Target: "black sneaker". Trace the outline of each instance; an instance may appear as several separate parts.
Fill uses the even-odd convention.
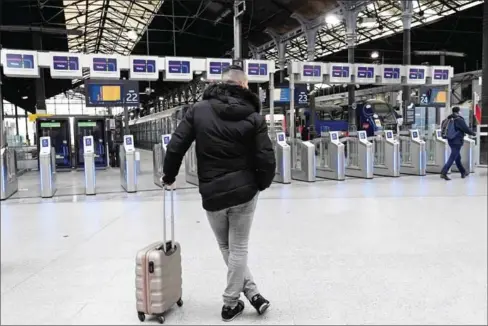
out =
[[[452,180],[445,174],[441,174],[440,177],[441,178],[447,181]]]
[[[461,178],[464,178],[462,179],[467,178],[465,177],[469,174],[465,172],[463,173],[461,173]]]
[[[257,310],[258,314],[264,314],[269,307],[270,306],[270,302],[264,298],[264,297],[259,294],[255,294],[250,301],[251,305]]]
[[[238,300],[237,306],[233,308],[231,308],[228,306],[224,306],[222,309],[221,317],[222,315],[222,320],[226,322],[229,322],[233,320],[240,315],[241,315],[244,309],[244,302],[240,300]]]

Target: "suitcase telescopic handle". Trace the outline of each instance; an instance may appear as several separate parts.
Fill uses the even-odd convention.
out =
[[[163,245],[165,252],[166,250],[167,236],[167,226],[166,219],[167,221],[166,206],[166,194],[168,190],[170,193],[170,208],[171,230],[171,235],[170,248],[173,249],[174,245],[175,238],[174,213],[174,189],[171,185],[169,191],[166,187],[163,187],[163,241],[164,245]]]

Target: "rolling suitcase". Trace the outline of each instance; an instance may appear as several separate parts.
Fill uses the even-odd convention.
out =
[[[163,314],[176,303],[180,308],[183,304],[182,298],[182,278],[181,249],[180,244],[174,241],[174,190],[170,190],[171,212],[171,241],[166,241],[166,196],[167,190],[163,190],[163,215],[164,219],[163,226],[164,231],[163,242],[156,242],[146,247],[138,252],[136,258],[136,294],[138,318],[141,322],[145,320],[145,314],[157,316],[159,323],[164,323],[164,318]]]

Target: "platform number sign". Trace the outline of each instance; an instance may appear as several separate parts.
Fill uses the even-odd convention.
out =
[[[133,91],[129,91],[126,95],[126,104],[132,104],[137,105],[139,104],[138,93],[137,93]]]
[[[307,104],[308,102],[308,97],[307,93],[304,92],[300,92],[298,95],[298,104]]]
[[[428,105],[429,103],[429,96],[428,98],[427,94],[422,94],[420,97],[420,104],[423,105]]]

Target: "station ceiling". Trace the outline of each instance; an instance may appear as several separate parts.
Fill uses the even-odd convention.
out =
[[[14,25],[64,28],[78,31],[80,35],[42,35],[42,50],[94,53],[145,54],[165,56],[169,55],[203,57],[231,57],[233,45],[233,0],[15,0],[0,0],[0,25]],[[436,49],[469,52],[468,56],[457,64],[461,68],[464,63],[475,67],[476,53],[481,51],[481,0],[413,0],[414,16],[412,42],[412,50]],[[277,60],[277,51],[266,29],[270,29],[281,35],[288,35],[287,59],[306,60],[306,41],[297,19],[290,17],[294,12],[311,21],[324,14],[338,11],[340,0],[246,0],[246,10],[242,26],[244,57],[251,47],[261,47],[266,58]],[[368,61],[369,51],[379,50],[384,61],[401,63],[402,54],[401,35],[401,5],[399,0],[357,1],[357,5],[363,5],[358,17],[358,49],[356,57],[358,61]],[[316,46],[316,60],[348,59],[344,56],[345,42],[345,26],[340,20],[327,22],[319,31]],[[29,110],[35,111],[34,80],[4,78],[4,95],[7,100]],[[0,32],[0,42],[5,48],[34,49],[32,33]],[[83,80],[68,81],[51,79],[47,69],[45,75],[46,98],[82,85]],[[162,94],[182,84],[159,82],[151,84],[157,94]],[[377,21],[367,25],[360,22],[367,17],[373,17]],[[141,83],[140,89],[144,89],[147,84]],[[352,1],[342,1],[350,5]]]

